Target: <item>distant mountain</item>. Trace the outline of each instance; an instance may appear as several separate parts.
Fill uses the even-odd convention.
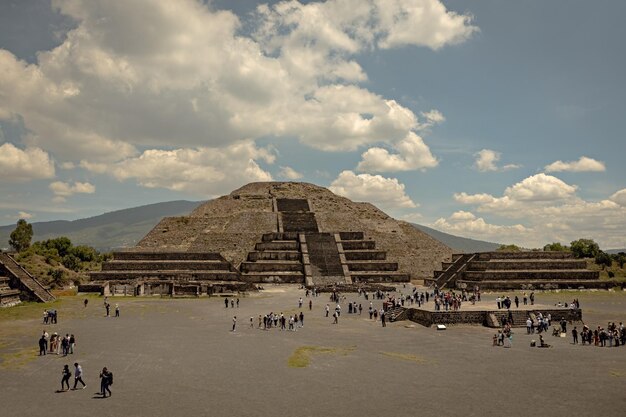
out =
[[[151,230],[163,217],[187,215],[198,206],[199,202],[179,200],[141,206],[137,207],[119,210],[88,218],[71,221],[62,221],[36,222],[32,223],[34,235],[32,241],[43,240],[66,235],[75,245],[82,244],[92,246],[102,251],[106,251],[116,248],[133,246]],[[7,248],[10,234],[15,228],[15,224],[6,226],[0,226],[0,248]]]
[[[617,254],[621,252],[622,252],[626,253],[626,248],[622,249],[611,249],[606,251],[607,253],[612,254]]]
[[[479,252],[488,252],[497,250],[502,244],[483,241],[451,235],[419,224],[412,224],[417,228],[427,234],[452,248],[454,252],[464,253]]]
[[[34,234],[33,241],[55,238],[61,236],[66,236],[76,245],[82,244],[92,246],[101,251],[108,251],[113,249],[133,246],[141,239],[164,217],[187,215],[201,203],[180,200],[147,205],[110,212],[97,216],[71,221],[62,221],[36,222],[32,223]],[[501,244],[465,238],[447,234],[425,226],[412,224],[417,228],[450,247],[456,252],[482,252],[496,250]],[[15,224],[0,227],[0,248],[7,248],[10,234],[15,228]]]

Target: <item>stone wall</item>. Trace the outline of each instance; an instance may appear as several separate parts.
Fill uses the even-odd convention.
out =
[[[406,312],[407,319],[425,326],[429,327],[435,324],[451,325],[460,324],[487,325],[489,314],[496,314],[499,318],[502,314],[502,310],[486,311],[430,311],[412,308],[408,308]],[[582,321],[582,310],[562,309],[539,309],[526,312],[538,314],[540,311],[544,316],[550,313],[554,320],[558,320],[563,316],[568,322],[577,321]]]

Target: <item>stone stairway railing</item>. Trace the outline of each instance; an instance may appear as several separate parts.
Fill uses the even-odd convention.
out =
[[[397,306],[389,309],[385,312],[386,318],[387,318],[389,322],[401,321],[407,319],[407,308],[401,306]]]
[[[45,302],[55,301],[55,297],[38,281],[15,261],[11,256],[6,253],[0,253],[0,261],[4,266],[8,273],[14,275],[27,290],[40,301]]]
[[[476,257],[476,254],[470,253],[472,254],[463,254],[458,258],[440,275],[436,278],[435,283],[439,288],[449,287],[450,284],[454,285],[460,273],[464,271],[469,263]]]

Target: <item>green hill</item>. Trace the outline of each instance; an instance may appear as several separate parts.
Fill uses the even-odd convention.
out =
[[[34,235],[32,241],[43,240],[66,235],[75,245],[89,245],[101,251],[106,251],[116,248],[133,246],[143,237],[164,217],[185,215],[191,212],[200,202],[179,200],[142,206],[119,210],[88,218],[71,221],[60,221],[38,222],[32,223]],[[0,227],[0,247],[7,248],[10,234],[15,228],[15,224]]]

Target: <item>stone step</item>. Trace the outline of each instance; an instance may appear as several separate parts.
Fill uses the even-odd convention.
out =
[[[317,222],[315,218],[315,214],[310,212],[305,213],[299,212],[281,212],[282,227],[284,232],[310,232],[315,233],[319,232]]]
[[[42,302],[47,302],[54,301],[55,298],[46,287],[45,287],[8,254],[0,252],[0,263],[4,268],[6,273],[14,276],[20,283],[20,288],[30,295],[32,297]]]
[[[467,271],[481,271],[514,270],[583,270],[587,268],[587,262],[584,260],[562,259],[534,259],[532,260],[502,260],[480,261],[473,261],[469,263]]]
[[[283,271],[277,272],[271,271],[273,272],[257,272],[241,273],[241,280],[245,282],[260,283],[304,283],[304,275],[302,272],[288,271]]]
[[[397,272],[391,272],[369,271],[367,272],[363,271],[358,272],[354,272],[350,273],[353,283],[360,282],[409,282],[410,278],[409,274]]]
[[[299,241],[272,241],[270,242],[264,242],[256,243],[255,248],[256,251],[299,251]]]
[[[364,233],[362,232],[339,232],[340,238],[342,241],[355,240],[363,240],[364,238]]]
[[[300,251],[255,251],[249,253],[247,258],[249,262],[264,261],[274,261],[278,260],[283,261],[301,261],[302,257]]]
[[[386,251],[376,250],[343,250],[347,261],[373,260],[385,260],[387,255]]]
[[[478,260],[483,261],[502,259],[573,259],[573,254],[570,252],[554,252],[533,251],[529,252],[484,252],[478,254]]]
[[[487,271],[483,272],[473,271],[465,271],[460,279],[464,281],[505,280],[545,280],[549,281],[562,280],[593,279],[598,279],[599,275],[599,271],[577,270],[518,270],[514,271]]]
[[[266,233],[262,235],[262,242],[279,241],[285,241],[292,240],[297,241],[299,233],[297,232],[274,232],[270,233]]]
[[[376,261],[348,261],[347,265],[350,271],[398,271],[398,262]]]
[[[299,199],[281,198],[277,198],[276,203],[277,211],[282,212],[300,212],[298,211],[306,212],[311,211],[307,199]]]
[[[343,240],[339,242],[341,243],[344,250],[345,251],[368,250],[372,250],[376,248],[376,242],[369,240]]]
[[[312,233],[305,236],[312,276],[333,276],[344,275],[343,268],[334,235],[327,233]]]
[[[102,271],[90,273],[90,279],[107,281],[116,280],[149,279],[194,281],[197,280],[214,280],[229,281],[238,280],[240,275],[238,272],[224,271],[216,271],[212,270],[204,271],[175,270],[159,271],[144,271],[128,270],[126,271]]]
[[[299,261],[257,261],[255,262],[242,262],[240,266],[240,271],[244,273],[253,272],[275,272],[292,271],[303,272],[303,264]]]
[[[223,270],[227,271],[231,270],[231,264],[225,261],[209,260],[211,261],[190,261],[186,260],[166,261],[147,261],[143,260],[141,261],[113,260],[102,264],[102,271],[109,271],[131,270],[144,271],[150,271],[157,270],[161,271],[172,270],[188,270],[192,271],[201,270]]]
[[[143,251],[121,251],[113,253],[113,259],[117,260],[136,261],[165,261],[169,260],[174,261],[225,261],[221,254],[208,252],[157,252],[153,251],[149,252]]]

